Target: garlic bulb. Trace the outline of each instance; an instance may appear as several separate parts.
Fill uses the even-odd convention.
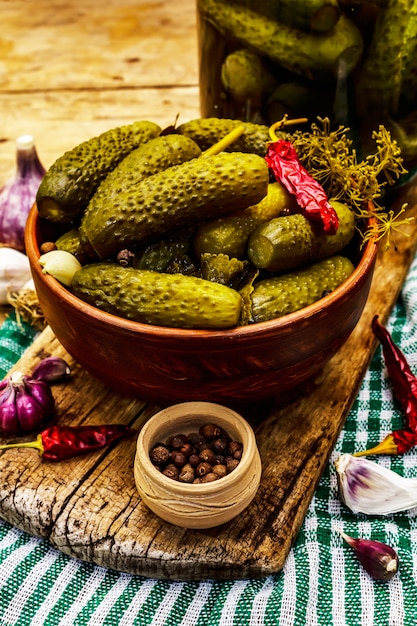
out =
[[[45,169],[39,160],[32,135],[21,135],[16,141],[16,155],[17,167],[15,176],[0,189],[0,243],[19,250],[24,251],[24,232],[28,214],[35,200],[37,190],[45,173]]]
[[[4,305],[8,304],[8,298],[9,294],[19,291],[31,278],[31,273],[29,261],[25,254],[13,248],[0,246],[0,305]]]
[[[405,478],[395,472],[372,461],[347,454],[342,454],[337,460],[335,464],[338,477],[340,496],[343,502],[355,513],[363,513],[369,515],[386,515],[410,509],[417,506],[417,478]]]

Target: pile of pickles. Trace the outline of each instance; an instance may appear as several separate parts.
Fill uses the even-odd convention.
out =
[[[262,2],[251,0],[198,0],[200,56],[200,81],[202,113],[206,117],[215,116],[242,119],[270,125],[287,114],[291,117],[306,117],[311,121],[317,116],[328,116],[334,124],[341,123],[356,129],[361,147],[366,155],[373,131],[382,123],[398,142],[406,162],[412,162],[417,156],[417,2],[411,0],[266,0]]]

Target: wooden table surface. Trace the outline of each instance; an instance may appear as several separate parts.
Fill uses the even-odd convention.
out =
[[[81,142],[110,128],[139,119],[149,119],[163,126],[173,123],[178,114],[181,122],[200,116],[199,104],[196,15],[195,0],[178,0],[174,3],[163,0],[86,0],[82,1],[39,0],[35,3],[24,0],[0,0],[1,29],[0,44],[0,187],[13,175],[16,169],[15,140],[22,134],[34,135],[39,157],[47,169],[60,154]],[[0,321],[8,309],[0,306]]]

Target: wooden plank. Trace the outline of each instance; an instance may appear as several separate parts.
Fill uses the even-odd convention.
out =
[[[39,157],[45,168],[49,167],[59,156],[76,145],[111,128],[140,119],[149,119],[164,127],[174,123],[178,114],[180,123],[200,116],[198,85],[187,87],[155,88],[103,91],[72,91],[37,93],[30,96],[26,94],[0,94],[0,109],[2,113],[0,144],[0,180],[5,182],[14,175],[16,168],[15,143],[17,137],[23,134],[30,134],[34,136]],[[20,110],[20,115],[16,117],[16,108]]]
[[[19,135],[28,133],[34,135],[41,160],[46,168],[67,149],[111,127],[146,117],[164,126],[172,123],[178,113],[183,122],[199,115],[196,9],[194,0],[178,0],[174,5],[166,0],[108,0],[104,3],[91,0],[80,3],[73,0],[63,3],[58,0],[40,0],[32,12],[26,0],[0,0],[2,31],[0,35],[0,105],[2,114],[0,124],[0,185],[15,172],[15,140]]]
[[[98,89],[115,89],[127,87],[184,86],[197,83],[197,55],[196,8],[194,0],[176,0],[175,5],[167,0],[106,0],[106,2],[69,0],[64,3],[58,0],[38,0],[33,10],[26,0],[1,0],[2,29],[0,37],[0,50],[2,62],[0,66],[0,83],[4,92],[23,92]]]
[[[316,487],[372,356],[376,343],[371,328],[371,318],[377,313],[383,323],[392,309],[417,248],[416,223],[412,222],[396,239],[394,247],[380,249],[368,302],[358,325],[347,342],[309,387],[282,406],[275,406],[264,413],[264,407],[252,407],[253,412],[246,415],[254,427],[263,465],[261,484],[253,502],[242,514],[227,524],[208,531],[193,531],[180,529],[161,520],[146,508],[136,490],[133,474],[135,439],[126,440],[105,451],[56,464],[42,462],[33,450],[9,450],[0,454],[0,516],[26,532],[45,538],[66,554],[113,569],[154,577],[171,579],[238,578],[263,576],[280,570],[299,530]],[[138,428],[158,407],[113,393],[75,364],[72,380],[54,387],[59,423],[81,424],[116,421],[131,424]],[[40,359],[50,354],[63,355],[74,365],[48,327],[14,367],[28,372]],[[413,205],[407,215],[417,216],[416,189],[410,192],[409,200]]]

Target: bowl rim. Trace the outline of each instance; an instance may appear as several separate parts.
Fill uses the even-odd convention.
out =
[[[231,484],[242,478],[242,475],[246,473],[250,467],[248,463],[254,463],[249,454],[243,455],[239,465],[229,474],[216,481],[196,484],[179,482],[167,477],[157,470],[150,460],[149,453],[145,448],[143,440],[147,434],[148,428],[160,418],[170,414],[170,425],[175,420],[180,424],[182,418],[186,418],[188,414],[197,413],[197,420],[199,411],[210,417],[210,410],[214,421],[220,417],[214,413],[221,411],[237,420],[239,431],[244,433],[249,444],[249,452],[251,446],[254,450],[254,454],[260,456],[255,434],[251,426],[243,416],[231,408],[216,402],[202,401],[185,401],[170,405],[155,413],[142,427],[137,438],[136,449],[136,454],[140,456],[141,464],[156,483],[164,489],[168,489],[177,494],[202,498],[206,495],[218,492],[220,488],[225,489]]]
[[[40,264],[35,262],[41,254],[36,238],[40,218],[35,202],[28,215],[25,231],[25,239],[26,253],[31,263],[32,270],[46,285],[55,297],[70,306],[77,308],[80,313],[91,316],[97,323],[111,323],[126,332],[135,333],[139,332],[153,336],[172,337],[173,333],[179,338],[222,338],[232,340],[236,338],[250,338],[263,335],[265,331],[281,330],[315,315],[338,298],[341,290],[348,293],[354,289],[362,277],[367,273],[374,263],[378,250],[378,241],[376,235],[370,237],[365,243],[360,263],[356,266],[350,276],[346,279],[334,290],[317,301],[292,313],[266,321],[225,329],[190,329],[159,326],[130,320],[118,316],[101,310],[83,301],[73,294],[55,278],[43,272]],[[376,218],[370,218],[368,228],[375,230]]]

